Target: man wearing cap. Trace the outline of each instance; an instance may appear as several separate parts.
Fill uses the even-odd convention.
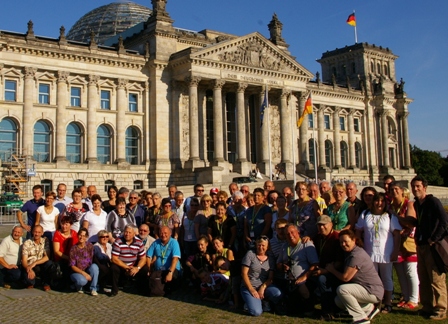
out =
[[[322,215],[317,219],[318,234],[315,239],[314,242],[319,258],[319,265],[312,275],[317,278],[318,286],[320,292],[323,317],[327,316],[332,313],[335,308],[334,301],[336,294],[336,289],[341,283],[334,275],[328,272],[325,268],[328,263],[334,263],[336,267],[343,265],[344,258],[344,254],[339,241],[339,233],[333,230],[333,224],[331,218],[326,215]]]

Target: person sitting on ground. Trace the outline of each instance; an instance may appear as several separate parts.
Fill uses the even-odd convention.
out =
[[[71,248],[78,242],[78,236],[76,232],[71,228],[72,222],[72,218],[68,216],[65,216],[60,219],[60,228],[55,232],[53,240],[53,255],[54,261],[58,263],[62,272],[62,277],[60,281],[59,279],[60,288],[64,288],[68,284],[70,277],[71,270],[69,264],[69,256]]]
[[[201,290],[201,295],[204,301],[211,301],[221,304],[225,302],[228,298],[228,291],[229,279],[223,275],[219,273],[211,273],[205,269],[201,268],[198,272],[199,279],[202,281],[200,286]]]
[[[212,270],[212,259],[210,255],[207,251],[209,242],[207,237],[204,235],[199,238],[197,242],[197,247],[198,253],[188,256],[185,264],[188,270],[190,271],[191,281],[194,286],[198,286],[195,284],[199,284],[199,280],[198,271],[202,268],[208,271]]]
[[[153,295],[161,296],[172,291],[178,287],[179,281],[181,274],[180,259],[181,255],[178,241],[171,237],[172,233],[168,226],[162,226],[159,231],[159,238],[151,245],[146,254],[147,258],[146,264],[149,269],[150,283],[150,296]],[[155,291],[155,285],[163,291]]]
[[[213,239],[213,245],[216,252],[216,253],[212,255],[212,263],[214,264],[216,263],[216,259],[221,256],[225,258],[229,261],[233,261],[234,259],[233,251],[232,250],[228,248],[224,248],[224,244],[223,239],[219,236],[218,236]],[[230,276],[230,272],[229,270],[225,271],[224,270],[220,270],[216,267],[215,266],[214,271],[218,272],[227,276]]]
[[[318,265],[319,261],[316,249],[312,242],[308,240],[306,243],[302,242],[298,229],[293,223],[286,226],[286,238],[288,245],[284,247],[277,260],[277,269],[284,272],[285,276],[285,285],[281,287],[283,289],[283,293],[289,295],[289,310],[300,310],[295,306],[300,299],[301,310],[305,316],[312,316],[314,307],[313,300],[311,293],[315,288],[311,285],[312,274]]]
[[[80,293],[83,293],[83,287],[90,281],[90,292],[92,296],[97,296],[99,269],[97,264],[93,263],[94,249],[93,245],[88,240],[89,235],[86,228],[81,228],[78,233],[78,243],[71,248],[69,264],[73,272],[70,277],[74,284],[74,289]]]
[[[11,288],[11,286],[19,281],[21,277],[20,263],[20,250],[23,243],[22,237],[23,233],[22,227],[20,225],[16,225],[9,236],[3,239],[0,245],[0,268],[3,275],[3,280],[4,288],[9,289]]]
[[[41,278],[44,291],[48,291],[52,289],[50,287],[52,262],[49,258],[50,252],[50,247],[48,239],[43,236],[43,229],[41,225],[36,225],[33,230],[33,238],[25,241],[22,248],[22,277],[27,288],[34,288],[37,275]]]
[[[374,305],[381,301],[384,290],[383,285],[381,281],[370,257],[361,246],[361,241],[357,238],[352,230],[344,230],[339,233],[339,238],[341,246],[345,253],[344,270],[339,272],[333,263],[328,263],[325,269],[337,278],[344,283],[337,288],[335,302],[338,307],[347,311],[353,318],[353,323],[362,324],[368,324],[380,310]]]
[[[273,280],[275,265],[275,260],[269,256],[269,238],[263,235],[256,239],[255,244],[255,251],[249,250],[242,260],[241,276],[242,282],[240,290],[248,312],[254,316],[260,316],[265,311],[269,311],[270,307],[269,302],[273,302],[276,307],[282,299],[282,292],[273,284]]]
[[[112,287],[111,296],[116,296],[118,293],[118,286],[120,278],[128,277],[136,277],[138,282],[137,283],[139,288],[143,288],[147,271],[144,247],[143,242],[135,236],[135,225],[131,224],[126,224],[124,228],[123,234],[114,241],[112,248],[111,270],[112,272]]]
[[[112,278],[111,268],[112,246],[109,242],[109,233],[105,230],[100,230],[97,234],[98,242],[94,244],[94,255],[93,262],[97,265],[99,269],[98,284],[99,289],[106,293],[110,293],[110,289],[105,288],[106,284],[110,282]]]

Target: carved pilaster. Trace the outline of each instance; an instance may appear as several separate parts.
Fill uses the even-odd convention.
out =
[[[37,71],[37,68],[33,67],[26,67],[24,68],[25,74],[25,79],[34,79],[35,75]]]
[[[246,89],[248,85],[248,84],[243,82],[239,82],[237,86],[237,92],[244,92]]]
[[[118,89],[122,89],[126,87],[126,86],[129,82],[129,80],[120,78],[118,80],[117,78],[118,84]]]
[[[65,82],[63,83],[67,82],[67,79],[70,74],[68,71],[58,71],[58,82]]]

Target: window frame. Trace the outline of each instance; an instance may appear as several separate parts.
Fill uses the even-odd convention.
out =
[[[5,80],[4,93],[4,100],[6,101],[13,102],[17,102],[17,86],[18,84],[16,80],[7,79]],[[8,84],[10,84],[14,85],[14,89],[10,89],[8,88]],[[12,94],[13,95],[13,99],[9,99],[8,97]]]
[[[36,122],[33,127],[33,159],[36,161],[40,163],[46,163],[51,162],[52,150],[52,129],[50,124],[46,121],[42,119],[41,119],[37,121]],[[48,136],[48,141],[36,141],[36,126],[38,123],[42,123],[48,127],[48,133],[41,132],[37,132],[38,139],[43,136]],[[47,151],[41,152],[44,150],[38,149],[36,150],[36,143],[41,147],[47,146]],[[45,159],[41,159],[42,154],[47,157]],[[37,156],[35,151],[38,151]]]
[[[346,131],[346,120],[345,116],[339,116],[339,122],[340,130],[342,131]]]
[[[109,90],[102,89],[100,93],[100,109],[105,110],[111,110],[111,91]],[[108,95],[106,99],[105,97],[104,99],[103,94],[107,94]]]
[[[329,114],[324,114],[324,129],[330,130],[331,128],[331,119]]]
[[[128,108],[129,112],[138,112],[138,97],[139,97],[137,93],[133,93],[131,91],[128,95]],[[132,96],[133,97],[135,97],[135,101],[131,101]]]
[[[73,107],[81,107],[82,105],[82,100],[81,102],[82,94],[82,87],[76,86],[71,86],[70,89],[70,106]],[[73,91],[74,89],[78,89],[79,90],[79,94],[77,97],[76,93],[74,96]],[[78,104],[76,104],[76,101],[78,101]]]
[[[48,83],[39,83],[38,88],[38,100],[39,104],[43,104],[48,105],[50,104],[50,97],[51,85]],[[43,87],[48,87],[48,92],[43,92]]]
[[[82,155],[83,151],[83,131],[82,127],[80,127],[78,123],[74,122],[72,122],[67,125],[66,132],[66,148],[67,146],[66,153],[67,157],[66,155],[67,160],[71,163],[75,163],[77,164],[82,163],[83,157]],[[75,134],[69,134],[68,129],[69,125],[73,125],[79,129],[79,144],[77,143],[70,143],[68,139],[69,136],[75,138]],[[79,153],[78,155],[75,151],[76,156],[79,156],[79,161],[72,161],[72,158],[68,156],[69,152],[69,147],[79,147]]]

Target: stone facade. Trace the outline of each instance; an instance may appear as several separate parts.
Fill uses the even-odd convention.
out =
[[[66,40],[62,30],[59,40],[35,36],[31,24],[26,35],[0,31],[0,122],[13,130],[0,130],[0,153],[3,160],[2,173],[8,175],[8,158],[12,153],[27,157],[27,168],[34,164],[37,175],[29,178],[28,184],[65,182],[70,190],[79,183],[95,184],[100,188],[109,184],[139,188],[161,187],[169,184],[220,183],[223,175],[233,171],[246,175],[256,164],[263,173],[269,173],[270,154],[273,164],[282,164],[289,176],[295,171],[312,177],[316,167],[320,178],[331,177],[376,181],[386,173],[394,174],[401,181],[413,176],[410,160],[407,117],[409,100],[404,91],[404,82],[396,83],[394,61],[397,57],[389,50],[367,44],[359,44],[322,54],[322,78],[313,75],[288,53],[288,45],[281,36],[282,25],[275,14],[269,26],[270,40],[257,32],[242,37],[209,30],[197,32],[174,28],[164,1],[153,0],[153,14],[146,23],[135,26],[136,33],[127,32],[131,37],[117,38],[106,46],[96,44],[94,38],[87,45]],[[297,129],[296,122],[311,91],[314,114]],[[260,108],[266,94],[269,103],[260,128]]]

